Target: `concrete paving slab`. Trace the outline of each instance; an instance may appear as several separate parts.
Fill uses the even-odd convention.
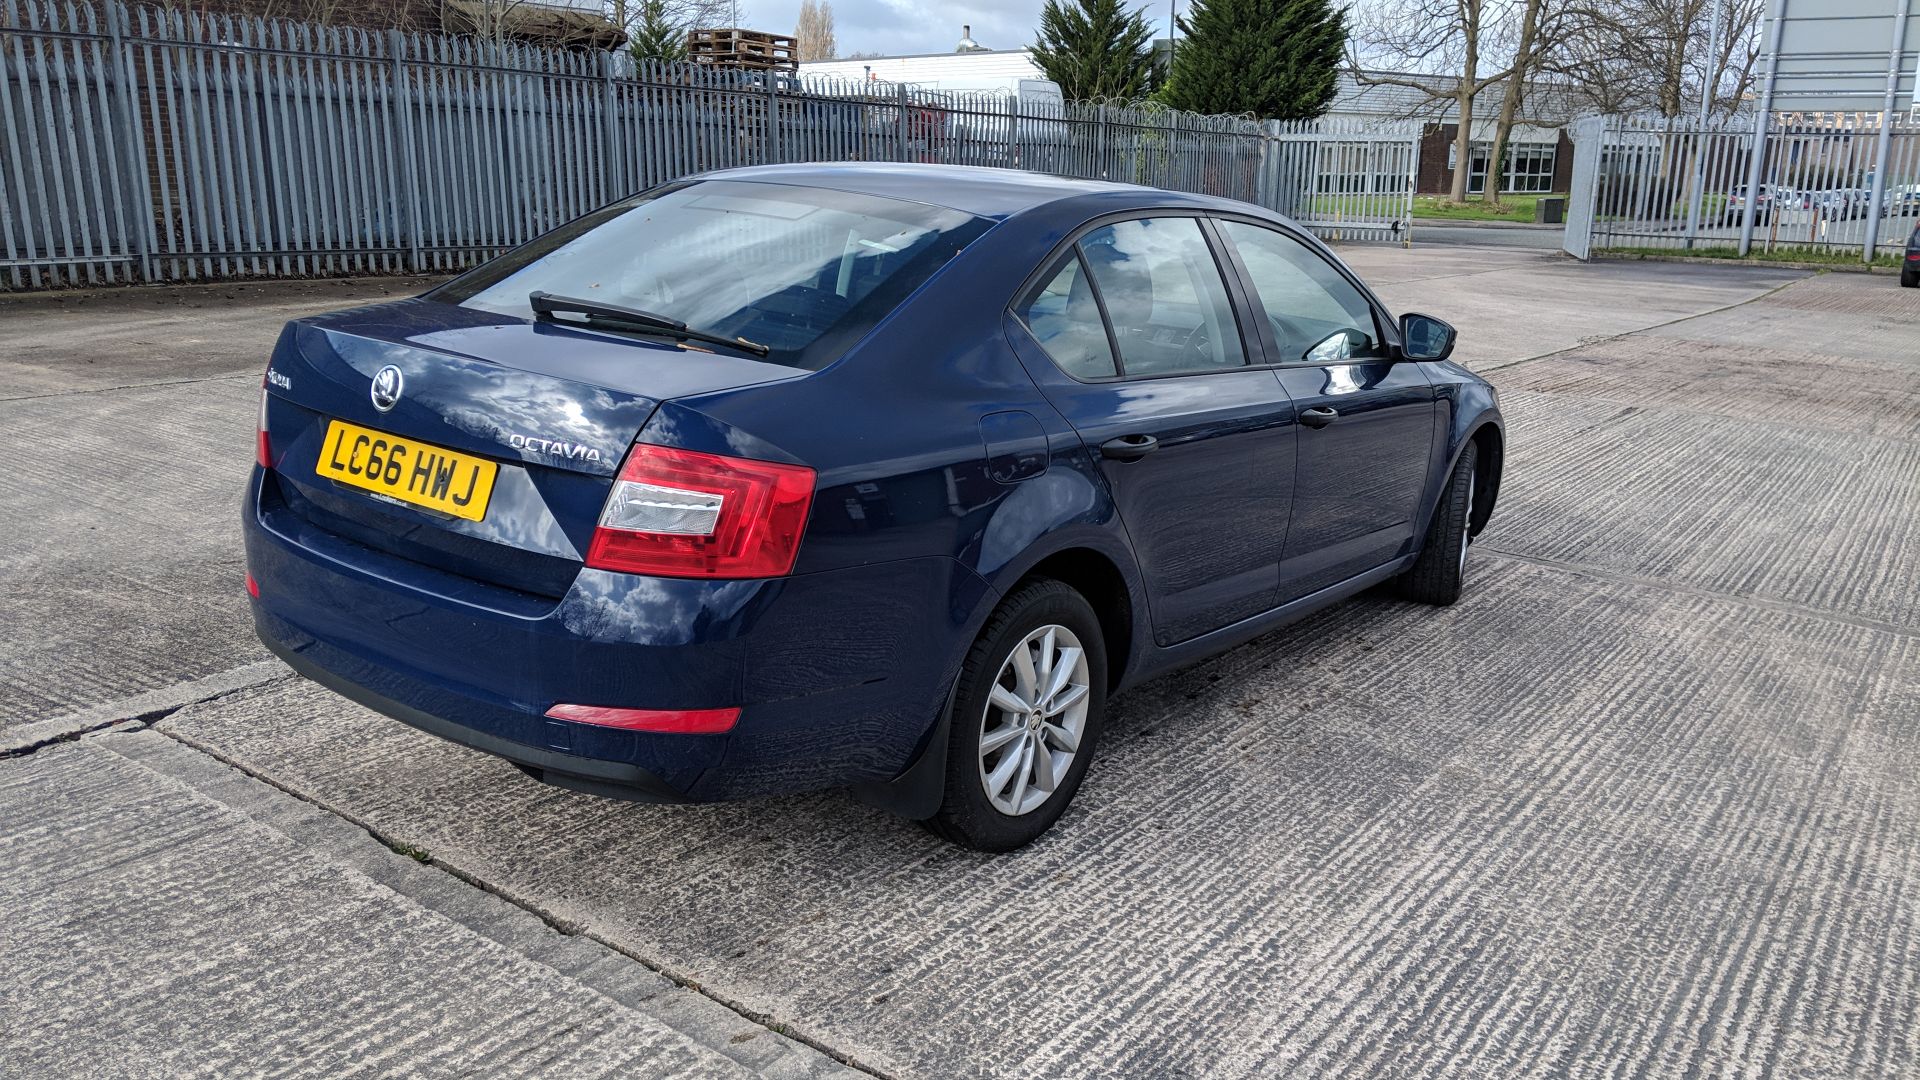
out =
[[[1775,305],[1804,310],[1839,314],[1889,316],[1908,319],[1920,319],[1920,290],[1904,288],[1899,285],[1897,276],[1829,273],[1811,279],[1791,290],[1785,291],[1769,300]]]
[[[1796,303],[1759,302],[1666,325],[1649,331],[1649,335],[1706,341],[1820,355],[1841,355],[1856,363],[1870,363],[1908,370],[1920,369],[1920,290],[1907,290],[1914,297],[1905,310],[1890,302],[1867,306],[1878,309],[1865,312],[1832,311]],[[1798,288],[1783,294],[1782,300],[1798,292]]]
[[[1910,630],[1920,625],[1920,442],[1742,420],[1696,412],[1516,391],[1502,396],[1510,420],[1508,463],[1498,515],[1483,539],[1490,549],[1587,566],[1733,595],[1776,599]]]
[[[251,463],[251,431],[257,411],[258,379],[249,377],[0,402],[0,459],[14,464],[0,473],[0,518],[16,525],[31,542],[0,545],[0,605],[11,631],[0,638],[0,728],[38,720],[266,659],[251,630],[245,606],[238,515],[239,496]]]
[[[534,915],[440,870],[390,850],[361,829],[149,730],[93,737],[0,765],[0,849],[24,872],[0,884],[6,902],[9,992],[0,996],[0,1075],[362,1074],[453,1075],[595,1075],[818,1078],[860,1075],[817,1051],[771,1032],[594,941],[558,933]]]
[[[1396,313],[1420,309],[1453,322],[1460,334],[1455,358],[1472,369],[1493,370],[1512,362],[1634,332],[1754,300],[1782,286],[1809,276],[1806,272],[1740,267],[1706,267],[1665,264],[1582,264],[1556,254],[1483,248],[1451,248],[1445,254],[1377,245],[1349,245],[1339,252]]]
[[[1571,350],[1502,370],[1493,377],[1500,389],[1562,394],[1643,409],[1674,410],[1781,424],[1798,428],[1910,439],[1920,438],[1920,364],[1891,370],[1884,364],[1857,361],[1849,357],[1669,336],[1635,335]]]
[[[249,374],[258,382],[282,323],[308,314],[413,295],[432,285],[435,279],[393,278],[55,293],[0,299],[0,342],[4,342],[6,364],[0,364],[0,400]]]
[[[1,878],[9,992],[0,996],[0,1071],[12,1076],[136,1076],[257,1072],[310,1077],[403,1072],[413,1075],[750,1076],[751,1072],[647,1016],[409,902],[361,875],[302,850],[278,833],[108,751],[77,743],[0,764],[0,846],[12,871]]]
[[[1053,835],[1012,857],[971,856],[834,796],[715,807],[637,807],[539,787],[503,764],[347,705],[307,683],[276,684],[175,713],[161,727],[225,755],[734,1001],[895,1076],[1330,1076],[1561,1075],[1571,1062],[1597,1073],[1895,1075],[1920,1069],[1920,823],[1920,636],[1483,556],[1474,590],[1452,610],[1365,597],[1124,697],[1081,799]]]

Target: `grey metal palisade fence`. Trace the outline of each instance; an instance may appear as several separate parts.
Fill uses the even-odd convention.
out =
[[[1583,118],[1570,126],[1576,152],[1565,249],[1581,258],[1606,249],[1725,255],[1757,251],[1791,259],[1797,251],[1857,251],[1863,260],[1899,252],[1920,217],[1920,117],[1892,111],[1814,114],[1780,113],[1709,118],[1611,115]],[[1750,207],[1745,197],[1748,183],[1755,182],[1760,198]]]
[[[921,161],[1013,167],[1225,195],[1286,211],[1326,234],[1407,235],[1418,141],[1417,124],[1260,123],[1135,105],[1072,104],[1043,113],[999,94],[934,94],[898,85],[845,83],[689,65],[634,64],[621,56],[395,31],[374,31],[124,5],[0,0],[0,288],[25,289],[84,284],[460,270],[618,197],[691,173],[740,165],[811,160]]]

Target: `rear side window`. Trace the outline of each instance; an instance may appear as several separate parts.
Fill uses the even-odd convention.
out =
[[[1076,253],[1017,313],[1037,340],[1060,368],[1079,379],[1111,378],[1118,373],[1109,338],[1083,264]]]
[[[1197,218],[1167,217],[1123,221],[1094,230],[1080,240],[1080,252],[1098,289],[1118,346],[1123,373],[1130,377],[1209,371],[1242,366],[1245,361],[1239,331],[1222,277]]]
[[[442,301],[531,319],[528,295],[536,290],[635,308],[685,322],[689,327],[766,344],[772,361],[813,369],[833,360],[986,228],[987,222],[955,210],[913,202],[795,185],[726,181],[701,181],[661,188],[599,210],[518,248],[428,295]]]

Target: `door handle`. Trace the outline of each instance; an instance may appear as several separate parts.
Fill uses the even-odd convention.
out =
[[[1338,411],[1330,407],[1319,406],[1306,409],[1300,413],[1298,419],[1302,425],[1313,428],[1322,428],[1333,422],[1339,415]]]
[[[1141,459],[1156,449],[1159,445],[1155,436],[1142,434],[1132,434],[1111,439],[1101,444],[1100,451],[1103,457],[1119,461],[1133,461]]]

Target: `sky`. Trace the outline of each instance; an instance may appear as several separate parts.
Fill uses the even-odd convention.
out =
[[[829,0],[833,10],[838,51],[843,56],[856,52],[896,55],[953,51],[961,36],[962,24],[971,24],[974,39],[985,47],[996,49],[1022,48],[1033,42],[1042,0],[956,0],[944,3],[927,0]],[[776,33],[793,33],[801,0],[739,0],[741,26]],[[1165,37],[1169,14],[1166,0],[1157,0],[1147,15],[1158,37]]]

